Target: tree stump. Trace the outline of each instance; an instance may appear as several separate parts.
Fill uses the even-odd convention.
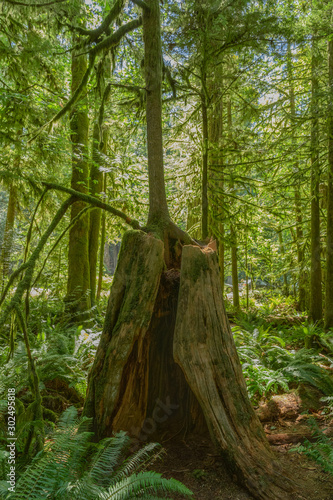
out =
[[[165,269],[164,242],[139,231],[130,231],[124,236],[110,297],[102,337],[88,381],[88,388],[84,414],[93,418],[96,435],[100,439],[122,428],[143,441],[149,439],[160,440],[167,435],[169,439],[176,436],[182,437],[186,432],[210,434],[232,469],[255,497],[262,500],[287,500],[292,492],[291,482],[286,478],[269,446],[262,427],[248,399],[246,386],[223,303],[216,252],[189,245],[183,247],[181,269]]]

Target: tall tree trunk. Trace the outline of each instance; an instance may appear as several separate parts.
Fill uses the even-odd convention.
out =
[[[303,223],[300,188],[299,167],[299,162],[295,160],[294,169],[297,173],[294,186],[294,199],[295,207],[296,229],[296,239],[298,271],[298,293],[299,311],[305,311],[307,307],[306,295],[306,276],[304,268],[305,266],[304,262],[303,233],[302,223]],[[290,118],[292,145],[296,153],[297,149],[297,140],[295,136],[296,118],[295,93],[293,79],[293,66],[290,42],[288,42],[287,68],[289,83]]]
[[[2,280],[3,284],[10,271],[10,257],[12,249],[13,243],[13,236],[15,219],[17,203],[18,202],[17,195],[17,188],[13,181],[10,185],[9,194],[8,204],[5,227],[1,257],[2,271]]]
[[[148,226],[157,226],[158,231],[169,222],[169,215],[166,196],[165,187],[163,156],[162,123],[162,96],[161,92],[162,80],[162,61],[160,20],[160,6],[158,1],[154,0],[147,0],[148,9],[143,9],[144,66],[146,89],[147,90],[146,103],[147,138],[148,158],[149,190],[149,205]]]
[[[278,234],[279,241],[280,251],[284,261],[285,259],[285,250],[283,242],[283,237],[282,230],[280,230],[279,229]],[[289,294],[289,289],[287,275],[286,273],[283,273],[284,291],[285,296],[288,296]],[[283,262],[284,268],[285,266],[285,262]]]
[[[326,277],[325,319],[325,328],[329,329],[333,327],[333,42],[331,39],[328,43],[328,55],[329,77],[329,94],[328,145],[329,156],[328,177],[328,193],[327,200],[328,204],[327,209],[327,254]]]
[[[318,106],[319,93],[318,70],[318,49],[315,41],[313,39],[312,44],[312,64],[311,71],[312,85],[311,108],[312,121],[311,128],[311,269],[310,278],[311,284],[310,297],[310,317],[313,322],[322,321],[322,286],[321,282],[322,278],[321,262],[320,227],[320,213],[319,196],[320,174],[320,165],[318,148],[319,140],[319,129]]]
[[[201,107],[202,111],[202,126],[203,142],[202,146],[203,150],[202,155],[202,221],[201,225],[202,231],[202,240],[205,240],[208,236],[208,115],[206,98],[203,94]]]
[[[96,119],[94,126],[92,153],[92,164],[90,170],[90,194],[94,196],[99,197],[103,189],[103,175],[101,168],[104,162],[101,155],[106,153],[108,135],[108,131],[105,127],[102,132],[102,139],[100,136],[100,127]],[[95,305],[96,289],[96,277],[99,239],[101,223],[101,209],[97,208],[90,211],[89,232],[89,262],[90,278],[91,300],[91,305]],[[102,148],[100,148],[100,143],[102,143]]]
[[[231,234],[231,253],[232,275],[233,297],[233,304],[235,309],[237,310],[240,308],[239,291],[238,271],[237,252],[237,238],[233,224],[230,228]]]
[[[102,214],[101,227],[101,239],[100,243],[99,264],[98,283],[97,287],[96,300],[99,301],[100,299],[102,287],[102,283],[104,266],[104,253],[106,237],[106,215],[104,210]],[[106,194],[106,175],[104,172],[103,190]]]
[[[88,246],[89,244],[89,215],[85,214],[70,228],[69,235],[68,268],[67,295],[66,300],[68,312],[73,315],[73,321],[81,321],[86,315],[91,306],[90,296],[88,291],[90,288],[90,279]],[[85,97],[75,107],[72,111],[70,124],[71,128],[72,152],[72,168],[71,187],[79,192],[88,193],[88,132],[89,128],[88,109],[88,104]],[[82,55],[78,56],[78,51],[73,51],[72,56],[72,79],[71,90],[73,95],[81,82],[87,68],[87,60],[86,55]],[[71,208],[71,220],[73,220],[87,205],[82,201],[76,201]],[[78,38],[74,37],[74,45],[78,42]]]
[[[235,309],[239,309],[240,305],[239,297],[238,278],[238,272],[237,249],[237,235],[234,224],[234,221],[231,220],[230,223],[231,250],[232,275],[233,297],[233,304]],[[230,143],[230,147],[232,143],[233,145],[232,116],[231,102],[229,98],[227,105],[227,112],[228,130],[228,134]],[[234,184],[233,179],[230,184],[231,190],[234,191]],[[232,174],[230,171],[230,176],[232,180]]]
[[[92,150],[92,159],[90,169],[90,175],[89,186],[90,194],[99,198],[103,188],[103,175],[101,168],[104,164],[104,156],[107,151],[109,128],[104,122],[104,113],[100,113],[100,100],[103,99],[106,86],[104,82],[111,77],[111,56],[106,53],[100,63],[99,74],[100,72],[99,83],[95,98],[96,102],[96,106],[93,133]],[[96,277],[98,253],[99,236],[101,223],[101,209],[95,208],[90,212],[89,231],[89,262],[90,278],[91,300],[91,305],[95,305],[96,291]]]
[[[225,251],[224,236],[225,238],[223,205],[224,203],[224,172],[223,149],[224,140],[223,135],[224,130],[223,123],[223,84],[222,63],[215,70],[211,83],[210,92],[212,102],[209,110],[208,129],[208,136],[211,146],[208,158],[212,181],[218,188],[210,193],[212,220],[211,230],[217,241],[222,292],[224,292],[224,281]]]
[[[90,281],[91,303],[92,307],[95,303],[96,289],[96,275],[97,261],[99,238],[101,218],[101,209],[95,208],[90,212],[89,227],[89,261]],[[100,150],[99,146],[100,142],[100,131],[98,122],[95,120],[93,132],[92,157],[92,163],[90,169],[90,194],[98,197],[102,190],[102,186],[103,180],[102,173],[100,170]]]

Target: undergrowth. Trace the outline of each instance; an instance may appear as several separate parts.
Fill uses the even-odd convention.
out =
[[[302,349],[292,349],[287,343],[285,331],[276,331],[272,325],[260,324],[256,326],[249,322],[243,320],[242,326],[236,326],[232,329],[239,357],[247,384],[249,395],[253,401],[257,401],[261,396],[268,396],[275,393],[288,391],[294,384],[301,383],[311,384],[329,397],[333,392],[333,380],[327,369],[333,367],[333,352],[323,355],[319,350],[300,348]],[[299,326],[290,328],[288,334],[289,338],[293,335],[292,331],[296,331],[295,335],[297,338],[299,331]]]
[[[313,433],[312,434],[316,441],[312,442],[308,440],[304,440],[303,444],[299,444],[293,447],[288,451],[292,452],[296,452],[301,453],[305,455],[316,462],[321,466],[323,470],[333,475],[333,446],[332,442],[320,429],[314,418],[309,419],[309,424],[312,429]]]
[[[166,479],[156,472],[147,471],[147,467],[150,463],[161,455],[160,445],[153,443],[148,444],[134,454],[128,456],[130,439],[125,432],[119,432],[113,437],[104,439],[97,444],[92,442],[93,433],[89,432],[90,419],[84,418],[77,420],[77,411],[74,407],[70,407],[64,412],[59,421],[57,428],[49,435],[43,450],[36,455],[28,465],[18,470],[18,475],[14,491],[8,492],[9,485],[4,478],[0,483],[0,496],[5,500],[120,500],[134,498],[156,499],[165,498],[168,493],[173,492],[189,497],[193,494],[184,485],[173,479]],[[0,470],[5,479],[8,473],[8,452],[4,446],[0,452]]]

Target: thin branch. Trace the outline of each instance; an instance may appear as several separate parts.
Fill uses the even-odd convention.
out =
[[[70,194],[73,198],[79,199],[104,210],[122,219],[129,225],[135,229],[142,229],[138,221],[129,217],[129,216],[117,209],[103,202],[97,198],[74,190],[54,183],[42,182],[42,184],[50,189],[54,189],[60,191]]]
[[[42,3],[28,3],[20,1],[14,0],[2,0],[6,3],[10,3],[9,4],[22,6],[31,7],[43,7],[48,6],[59,3],[62,3],[68,0],[52,0],[48,2]]]

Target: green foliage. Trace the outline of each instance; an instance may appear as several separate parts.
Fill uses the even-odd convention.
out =
[[[93,434],[87,430],[90,423],[89,419],[84,418],[77,422],[77,410],[72,406],[65,411],[60,420],[57,428],[49,438],[44,448],[21,473],[16,485],[15,492],[6,494],[8,484],[2,480],[0,484],[3,499],[14,500],[41,500],[45,499],[62,500],[120,500],[130,498],[165,498],[167,493],[172,492],[187,496],[193,495],[186,487],[176,480],[162,478],[160,474],[144,470],[148,463],[161,453],[160,446],[154,443],[150,443],[134,454],[125,459],[130,443],[130,439],[124,432],[120,432],[111,438],[107,438],[96,444],[91,441]],[[5,472],[7,452],[1,450],[0,461],[0,469]]]
[[[287,349],[285,340],[279,336],[272,333],[272,327],[261,325],[249,331],[239,327],[233,327],[233,334],[247,384],[250,397],[255,399],[262,395],[267,396],[282,390],[287,391],[292,383],[307,383],[319,389],[325,394],[330,395],[333,391],[333,381],[325,369],[319,365],[323,363],[323,358],[313,350],[303,349],[296,351]]]
[[[320,430],[317,423],[314,419],[310,419],[309,424],[313,431],[313,437],[315,438],[315,442],[310,442],[309,440],[305,440],[303,444],[300,444],[294,447],[289,450],[291,452],[296,452],[305,454],[309,458],[315,461],[321,466],[323,470],[333,475],[333,444],[331,440]]]

